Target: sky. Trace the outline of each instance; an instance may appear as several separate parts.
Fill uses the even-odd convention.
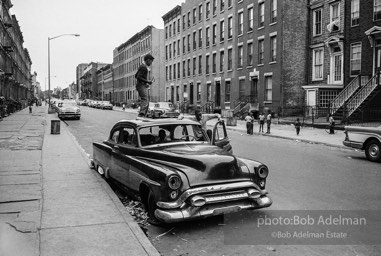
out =
[[[64,36],[50,40],[50,65],[51,89],[58,87],[63,89],[76,80],[76,66],[81,63],[99,62],[112,63],[114,49],[125,42],[148,25],[152,25],[157,28],[164,28],[162,16],[185,1],[178,0],[57,0],[11,0],[13,6],[10,10],[11,14],[16,16],[23,34],[24,42],[23,46],[28,49],[32,62],[31,73],[37,72],[37,80],[40,84],[42,90],[48,89],[48,39],[63,34],[80,34],[80,37]]]

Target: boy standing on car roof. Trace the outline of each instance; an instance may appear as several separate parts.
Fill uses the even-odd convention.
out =
[[[148,54],[144,56],[144,62],[140,65],[136,74],[135,73],[135,77],[137,81],[136,85],[136,89],[138,92],[139,96],[141,100],[140,107],[140,111],[138,115],[139,117],[143,117],[146,116],[148,108],[149,102],[148,95],[148,91],[149,85],[151,85],[153,81],[153,78],[150,82],[148,79],[149,65],[150,67],[154,59],[154,57],[150,54]]]

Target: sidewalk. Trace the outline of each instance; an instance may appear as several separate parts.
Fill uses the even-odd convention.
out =
[[[341,130],[337,130],[335,134],[329,134],[323,129],[318,128],[314,128],[310,126],[306,126],[302,127],[299,136],[296,135],[296,131],[293,125],[287,124],[278,124],[276,118],[271,125],[271,134],[259,133],[259,126],[258,122],[254,122],[254,134],[251,136],[266,136],[280,138],[285,139],[296,140],[308,143],[321,144],[329,146],[350,149],[344,146],[342,142],[345,138],[345,133]],[[242,120],[237,120],[237,126],[226,126],[228,130],[236,131],[246,135],[246,122]],[[134,113],[138,113],[137,109],[126,108],[123,112]],[[211,127],[216,123],[217,119],[213,119],[207,122],[207,126]],[[114,110],[119,111],[123,111],[121,107],[114,107]],[[266,132],[266,123],[263,128]],[[184,114],[185,117],[190,115],[188,114]]]
[[[0,121],[0,255],[150,255],[160,255],[147,238],[106,182],[94,171],[89,168],[88,157],[68,131],[62,121],[60,127],[60,134],[50,134],[50,124],[52,119],[56,119],[56,115],[47,115],[47,106],[33,107],[33,115],[26,108]]]

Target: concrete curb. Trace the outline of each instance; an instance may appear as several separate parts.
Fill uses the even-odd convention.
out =
[[[119,212],[122,216],[126,224],[128,225],[132,232],[148,255],[156,256],[160,256],[160,254],[152,244],[136,222],[135,221],[111,188],[107,182],[94,171],[91,172],[96,175],[97,179],[101,184],[102,187],[113,202]],[[81,153],[81,155],[86,162],[89,167],[89,171],[91,166],[89,157],[73,135],[70,132],[66,126],[63,129],[68,133],[70,138],[72,139],[74,143],[78,148]]]

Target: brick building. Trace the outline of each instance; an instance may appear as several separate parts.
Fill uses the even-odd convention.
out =
[[[100,100],[102,95],[102,94],[98,87],[97,74],[96,75],[97,70],[107,65],[109,65],[105,63],[92,62],[87,65],[87,66],[84,71],[84,73],[82,77],[80,77],[81,89],[81,98],[84,99],[93,99]]]
[[[10,10],[13,5],[10,0],[2,0],[0,3],[0,96],[3,96],[7,100],[13,99],[21,101],[26,107],[26,101],[32,98],[34,93],[34,87],[32,84],[31,66],[32,62],[28,50],[23,47],[24,40],[23,35],[15,15],[11,15]]]
[[[81,84],[80,82],[81,78],[84,74],[84,70],[87,68],[88,64],[86,63],[82,63],[78,65],[77,64],[76,71],[76,84],[77,86],[76,91],[78,94],[78,98],[82,98],[81,95]]]
[[[114,88],[113,87],[113,81],[112,66],[113,65],[109,64],[101,68],[96,71],[98,87],[98,90],[101,94],[100,99],[103,100],[113,101],[112,97]]]
[[[138,68],[143,61],[144,56],[149,53],[153,55],[155,59],[150,68],[149,77],[154,78],[154,82],[149,90],[150,98],[151,101],[160,101],[164,100],[165,90],[165,82],[164,77],[165,69],[163,64],[164,58],[164,29],[158,29],[152,26],[147,26],[124,43],[114,49],[113,54],[113,63],[112,67],[113,71],[114,91],[114,102],[117,104],[126,103],[130,103],[138,100],[138,95],[135,87],[136,83],[135,75]]]
[[[176,7],[163,16],[166,33],[165,45],[166,49],[166,100],[173,101],[181,106],[185,104],[204,108],[221,109],[250,109],[260,111],[264,109],[269,109],[275,112],[286,105],[299,105],[304,103],[304,92],[301,86],[306,83],[306,60],[307,14],[307,1],[281,1],[273,0],[267,1],[261,0],[252,2],[243,0],[237,1],[212,0],[208,1],[194,0],[186,0],[180,7]],[[178,32],[179,18],[181,17],[180,31]]]

